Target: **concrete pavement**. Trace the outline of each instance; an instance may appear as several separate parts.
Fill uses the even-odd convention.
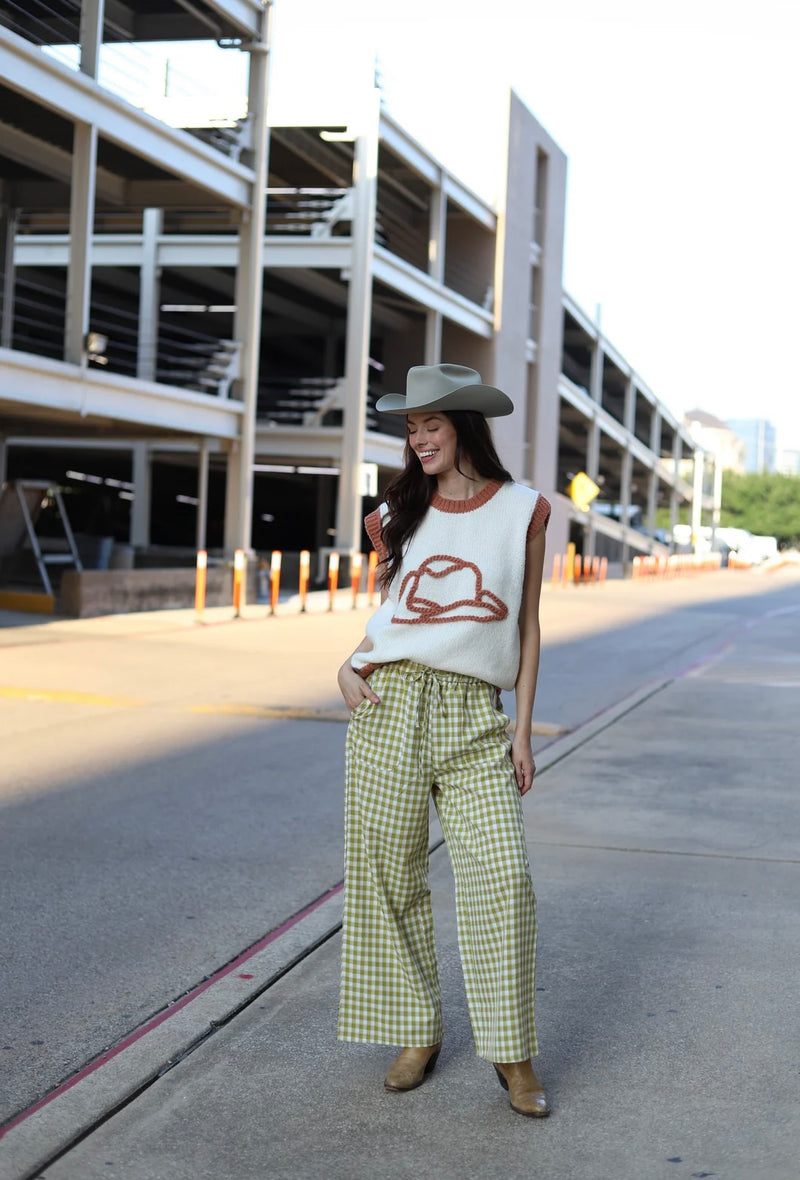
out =
[[[54,1178],[269,1177],[540,1177],[582,1180],[708,1176],[794,1180],[799,1139],[796,986],[800,956],[796,721],[800,694],[800,581],[790,576],[766,585],[748,577],[739,582],[705,579],[705,587],[621,587],[610,595],[563,601],[546,593],[542,611],[551,644],[544,660],[540,716],[569,722],[570,734],[544,744],[537,787],[525,810],[540,911],[539,999],[540,1071],[553,1097],[554,1116],[542,1124],[514,1116],[488,1065],[474,1059],[461,986],[446,854],[433,853],[432,874],[448,1021],[445,1048],[433,1077],[412,1095],[385,1094],[380,1083],[391,1049],[337,1046],[334,1040],[339,892],[324,893],[186,1003],[8,1134],[0,1149],[9,1176],[41,1175]],[[599,635],[615,638],[621,667],[597,667]],[[299,676],[287,681],[295,700],[312,698],[313,684]],[[89,1137],[44,1166],[83,1127]],[[586,668],[587,694],[575,694],[576,668]],[[94,1120],[117,1101],[122,1109],[98,1127]],[[319,686],[317,699],[334,706],[335,696]],[[558,666],[572,670],[561,684]]]

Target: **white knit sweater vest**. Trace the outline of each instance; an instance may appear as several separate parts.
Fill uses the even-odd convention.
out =
[[[525,569],[526,535],[540,493],[515,483],[504,483],[487,499],[484,492],[464,502],[435,499],[407,547],[400,571],[391,583],[387,599],[368,621],[366,632],[373,645],[372,651],[354,653],[352,667],[366,675],[374,666],[406,659],[440,670],[470,675],[505,690],[514,688],[518,672],[520,649],[518,625]],[[382,517],[388,509],[381,505]]]

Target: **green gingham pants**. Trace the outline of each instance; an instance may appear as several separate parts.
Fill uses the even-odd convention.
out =
[[[361,702],[352,713],[346,743],[345,888],[338,1039],[413,1047],[432,1045],[442,1038],[441,1000],[428,881],[429,801],[432,795],[444,833],[455,877],[459,940],[467,999],[478,1056],[491,1061],[522,1061],[537,1053],[534,1019],[535,906],[517,786],[509,754],[508,719],[498,707],[496,690],[482,681],[405,661],[381,666],[370,675],[370,683],[381,703]]]

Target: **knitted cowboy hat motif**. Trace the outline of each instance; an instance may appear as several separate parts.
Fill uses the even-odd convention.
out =
[[[459,558],[441,555],[426,559],[418,569],[408,572],[401,585],[398,604],[391,622],[420,623],[437,623],[461,621],[490,622],[504,620],[508,614],[508,607],[499,597],[483,587],[481,573],[477,565]]]
[[[465,366],[450,364],[414,366],[408,371],[406,395],[390,393],[383,396],[376,402],[376,410],[392,414],[405,414],[425,411],[473,410],[481,413],[486,417],[504,416],[513,413],[513,403],[507,395],[497,388],[483,384],[480,374],[475,370]]]

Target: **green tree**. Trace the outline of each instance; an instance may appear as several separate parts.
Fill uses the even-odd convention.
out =
[[[800,543],[800,477],[773,473],[743,475],[725,471],[722,486],[721,526],[745,529],[756,535],[775,536],[781,546],[797,547]]]

